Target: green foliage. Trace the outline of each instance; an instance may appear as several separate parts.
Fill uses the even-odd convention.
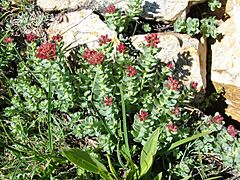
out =
[[[217,30],[217,23],[215,17],[203,18],[199,23],[199,19],[195,18],[193,18],[193,19],[189,17],[186,21],[182,19],[177,19],[174,23],[174,31],[179,32],[186,33],[192,36],[199,34],[201,31],[201,33],[204,37],[208,37],[217,38],[218,33]]]
[[[217,38],[218,33],[217,30],[217,23],[215,17],[210,17],[208,18],[202,19],[201,22],[201,31],[205,37],[208,37]]]
[[[207,178],[213,171],[208,168],[218,169],[216,164],[208,165],[204,159],[206,154],[213,153],[223,162],[224,167],[230,166],[239,168],[239,141],[236,129],[233,136],[223,125],[221,117],[218,113],[214,118],[206,116],[198,117],[189,111],[197,92],[196,87],[191,85],[186,86],[179,80],[174,77],[174,63],[169,65],[160,61],[156,56],[162,49],[158,48],[159,38],[156,34],[147,35],[143,44],[143,51],[137,55],[133,55],[125,40],[121,38],[121,45],[113,40],[108,40],[92,51],[84,46],[80,46],[73,51],[74,56],[65,57],[64,42],[60,41],[48,40],[56,46],[56,57],[52,53],[48,58],[44,58],[55,46],[45,49],[41,55],[41,46],[46,42],[42,36],[30,43],[13,34],[13,27],[23,32],[32,27],[32,23],[42,24],[48,20],[40,17],[31,19],[31,14],[23,11],[15,16],[5,18],[17,24],[7,25],[10,30],[0,34],[0,54],[1,86],[8,89],[1,94],[0,99],[6,101],[0,113],[1,158],[0,179],[140,179],[163,179],[170,178],[179,179],[183,178],[187,179],[193,176]],[[108,25],[119,32],[128,32],[128,25],[135,21],[142,10],[141,5],[142,1],[134,0],[129,2],[128,9],[124,14],[111,8],[105,17]],[[212,26],[216,26],[214,18],[202,20],[188,18],[187,20],[177,20],[175,25],[179,32],[186,32],[192,35],[198,34],[200,30],[207,37],[215,37],[217,33]],[[15,68],[14,73],[9,75],[10,68]],[[150,29],[146,26],[146,31]]]
[[[112,179],[111,176],[108,176],[108,172],[105,166],[93,157],[87,153],[78,149],[64,149],[63,152],[64,156],[66,156],[68,160],[69,160],[77,165],[82,168],[88,171],[92,172],[96,174],[100,174],[102,177],[103,178],[108,179]]]
[[[146,143],[143,147],[142,152],[141,150],[140,165],[140,177],[144,175],[148,172],[152,165],[154,160],[154,156],[156,155],[158,148],[158,139],[160,134],[160,130],[159,128],[155,130]]]
[[[208,0],[208,5],[211,11],[215,11],[218,7],[218,9],[222,7],[221,6],[222,4],[218,1],[220,0]]]
[[[106,13],[105,16],[106,22],[109,27],[110,28],[117,31],[119,33],[126,31],[130,25],[130,23],[131,23],[137,20],[139,15],[141,14],[143,9],[142,8],[141,3],[142,5],[142,0],[131,0],[128,2],[128,6],[125,12],[121,12],[121,10],[119,9],[115,9],[117,10],[113,13]]]

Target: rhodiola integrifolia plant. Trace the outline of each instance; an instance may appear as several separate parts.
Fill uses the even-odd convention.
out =
[[[142,0],[130,0],[127,6],[126,10],[123,10],[119,9],[114,5],[109,5],[105,10],[105,18],[106,22],[111,29],[115,30],[120,33],[126,31],[129,27],[131,22],[136,21],[141,13],[143,9],[142,8]]]
[[[15,78],[9,79],[9,86],[13,91],[9,106],[4,109],[5,124],[9,125],[10,136],[14,138],[13,142],[21,142],[23,146],[18,143],[13,145],[19,150],[33,149],[27,153],[37,153],[41,158],[49,154],[49,158],[56,155],[62,147],[72,145],[69,139],[71,137],[77,141],[76,145],[100,159],[104,159],[102,153],[111,155],[111,158],[122,164],[119,152],[132,163],[131,157],[137,160],[142,148],[148,141],[153,134],[159,133],[157,150],[164,152],[172,143],[190,136],[197,132],[208,130],[222,132],[216,138],[228,135],[226,142],[231,142],[227,147],[225,142],[219,145],[224,148],[230,148],[233,155],[239,145],[235,142],[239,132],[230,124],[227,129],[223,127],[224,122],[221,115],[217,114],[213,117],[207,117],[200,121],[192,122],[191,115],[186,107],[192,101],[197,90],[198,82],[192,81],[188,87],[173,76],[175,62],[163,63],[155,56],[162,50],[157,46],[160,42],[157,34],[147,34],[143,43],[143,53],[133,56],[125,42],[116,43],[106,34],[99,37],[99,48],[95,49],[80,47],[76,59],[76,66],[72,67],[64,56],[63,40],[59,34],[46,41],[42,41],[42,39],[33,33],[29,33],[25,37],[26,50],[24,54],[17,51],[13,37],[4,37],[1,47],[6,49],[6,58],[12,54],[17,58],[17,74]],[[221,151],[210,143],[217,135],[209,135],[196,142],[204,154],[214,150],[218,153]],[[175,149],[173,155],[176,160],[172,165],[172,169],[178,169],[178,172],[184,171],[177,164],[184,159],[179,149]],[[41,168],[36,169],[36,173],[41,173],[52,167],[51,163],[56,164],[61,163],[53,158],[50,164],[46,157],[38,160],[47,164],[45,170]],[[168,171],[174,175],[183,177],[184,174]],[[229,163],[233,162],[237,164],[238,160],[231,160],[225,160]],[[24,170],[31,171],[30,165]],[[118,157],[114,158],[117,152]],[[226,155],[222,155],[223,160]],[[32,165],[36,162],[31,161]]]

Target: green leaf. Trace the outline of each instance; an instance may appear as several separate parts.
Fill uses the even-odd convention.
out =
[[[116,180],[117,179],[121,179],[116,172],[111,162],[111,160],[109,156],[110,155],[106,155],[107,159],[108,159],[108,163],[110,170],[114,176]]]
[[[181,145],[191,141],[199,138],[212,133],[212,131],[204,131],[204,132],[196,134],[192,136],[178,141],[172,144],[168,150],[166,151],[170,151]]]
[[[86,170],[96,174],[99,174],[106,179],[112,179],[108,173],[108,172],[105,166],[101,163],[86,152],[83,151],[79,149],[64,149],[63,152],[64,156],[70,161],[80,167]]]
[[[161,180],[162,178],[162,172],[161,172],[153,179],[156,180]]]
[[[146,174],[152,165],[154,158],[155,155],[157,151],[158,147],[158,139],[160,134],[160,130],[161,129],[157,128],[150,137],[144,146],[141,153],[140,164],[141,171],[140,176],[140,177]]]

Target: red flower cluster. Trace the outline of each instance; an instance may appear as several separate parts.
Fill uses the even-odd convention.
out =
[[[198,83],[194,81],[191,81],[190,85],[192,89],[197,89]]]
[[[113,102],[112,103],[113,98],[111,96],[110,99],[107,95],[104,100],[106,106],[111,106]]]
[[[234,126],[233,125],[229,125],[227,129],[228,134],[232,136],[233,137],[235,137],[238,133]]]
[[[13,43],[14,39],[11,37],[5,37],[3,41],[5,41],[3,42],[8,44],[9,43]]]
[[[37,38],[37,36],[32,32],[26,35],[26,41],[29,42],[34,42]]]
[[[171,78],[173,77],[168,77],[168,82],[166,84],[167,89],[170,90],[171,89],[177,91],[180,87],[178,80]]]
[[[56,50],[56,45],[57,44],[48,42],[44,44],[43,44],[37,48],[37,52],[36,57],[43,59],[51,60],[49,59],[53,58],[51,59],[56,59],[57,56],[56,53],[57,55]]]
[[[141,110],[139,114],[138,115],[138,116],[140,120],[141,121],[146,120],[148,115],[148,112],[143,111]]]
[[[171,110],[171,113],[177,116],[180,115],[180,111],[179,107],[175,107],[175,108]]]
[[[146,40],[148,44],[147,43],[147,47],[153,47],[157,48],[157,44],[161,42],[160,41],[157,34],[156,33],[152,33],[152,34],[145,36],[145,40]]]
[[[102,52],[98,52],[94,50],[90,50],[88,47],[82,56],[84,58],[88,60],[89,64],[94,65],[101,64],[103,61],[105,57],[105,56]]]
[[[222,124],[222,122],[224,118],[219,114],[220,115],[215,116],[210,118],[210,122],[213,124],[217,124],[215,123],[219,124]]]
[[[59,42],[62,40],[62,36],[59,34],[58,34],[52,37],[53,42],[54,41]]]
[[[168,69],[173,69],[174,68],[174,64],[172,62],[168,62],[166,66]]]
[[[104,35],[106,36],[103,35],[102,34],[98,40],[99,40],[99,46],[102,46],[104,44],[108,44],[106,43],[111,42],[111,39],[108,38],[108,34]]]
[[[128,70],[127,68],[128,74],[127,73],[128,77],[132,77],[136,75],[137,73],[136,69],[131,65],[129,65]]]
[[[173,124],[175,123],[171,122],[167,125],[168,130],[171,131],[176,132],[177,130],[177,126]]]
[[[124,44],[125,43],[121,43],[117,46],[117,50],[121,53],[125,53],[126,47]]]
[[[105,13],[107,13],[111,14],[116,12],[116,7],[113,5],[109,5],[107,8],[106,6]]]

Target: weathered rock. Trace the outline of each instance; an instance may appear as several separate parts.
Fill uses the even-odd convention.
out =
[[[206,84],[206,48],[205,43],[202,43],[198,40],[187,35],[180,34],[176,33],[158,33],[160,41],[158,46],[162,50],[155,56],[163,62],[167,63],[171,61],[175,63],[175,72],[176,70],[175,76],[179,79],[181,79],[186,86],[189,86],[191,81],[195,81],[198,82],[198,91],[205,90]],[[144,35],[135,35],[132,39],[133,46],[141,51],[142,51],[142,47],[145,42],[144,39]]]
[[[145,0],[143,4],[144,13],[144,17],[152,17],[157,20],[161,20],[172,21],[176,20],[178,18],[186,18],[186,14],[187,14],[191,6],[195,4],[201,3],[207,1],[205,0]]]
[[[192,5],[204,2],[205,0],[143,0],[142,7],[143,5],[143,12],[142,16],[146,18],[154,19],[159,20],[174,21],[175,19],[180,17],[185,18],[187,13],[189,9]],[[102,12],[104,8],[111,4],[115,5],[121,9],[126,9],[127,7],[127,3],[130,1],[124,0],[110,0],[112,1],[104,0],[37,0],[37,5],[41,7],[44,11],[58,11],[66,9],[78,9],[76,8],[83,9],[96,9]]]
[[[226,13],[231,17],[220,24],[219,29],[219,33],[222,33],[223,37],[220,41],[216,41],[216,43],[212,45],[211,50],[212,48],[212,58],[211,79],[212,81],[222,85],[226,89],[226,94],[227,102],[229,105],[230,110],[228,109],[225,111],[236,120],[240,121],[240,99],[237,98],[235,94],[240,94],[240,21],[239,17],[240,7],[240,0],[228,0],[226,7]],[[234,92],[234,94],[231,93]]]
[[[37,0],[37,5],[39,6],[45,11],[51,12],[52,11],[60,11],[66,9],[73,9],[71,10],[78,9],[92,9],[92,10],[96,9],[102,11],[103,9],[104,8],[111,4],[119,4],[122,6],[121,4],[126,2],[126,0],[110,0],[112,1],[106,0]]]
[[[102,21],[101,20],[98,15],[94,14],[91,10],[80,10],[82,11],[78,11],[67,13],[66,13],[64,17],[61,17],[61,21],[60,22],[58,17],[50,26],[48,30],[48,34],[52,35],[61,34],[63,37],[63,41],[65,42],[65,46],[69,45],[69,49],[75,47],[80,44],[87,44],[89,48],[94,48],[98,46],[98,39],[101,35],[105,35],[108,34],[110,38],[112,38],[116,37],[116,32],[109,29],[106,24]]]

